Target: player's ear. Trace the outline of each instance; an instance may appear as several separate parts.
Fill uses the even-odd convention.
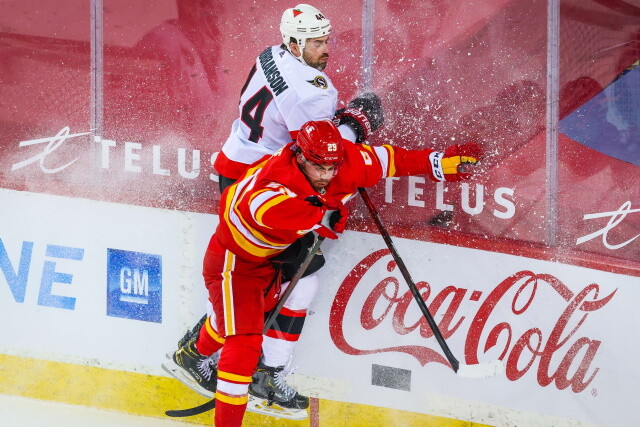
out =
[[[294,56],[299,57],[300,55],[301,54],[299,45],[295,42],[289,42],[289,50]]]

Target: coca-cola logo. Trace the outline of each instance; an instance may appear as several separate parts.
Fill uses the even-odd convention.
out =
[[[617,291],[601,297],[600,286],[594,283],[588,285],[578,292],[574,292],[553,275],[520,271],[503,280],[482,300],[483,292],[454,286],[447,286],[437,293],[426,281],[417,282],[416,286],[434,317],[445,339],[465,335],[463,352],[452,347],[453,352],[467,364],[478,364],[482,354],[492,353],[505,362],[507,379],[515,381],[534,369],[537,381],[543,387],[553,384],[560,390],[570,387],[575,394],[583,391],[595,378],[600,368],[596,366],[596,357],[602,341],[581,335],[580,331],[586,324],[589,316],[609,303]],[[396,263],[388,258],[390,250],[382,249],[369,254],[355,266],[340,285],[331,308],[330,321],[330,335],[335,345],[345,354],[360,355],[389,352],[401,352],[411,355],[423,366],[431,362],[449,365],[435,340],[432,332],[426,320],[411,307],[416,304],[411,293],[396,271]],[[396,338],[413,333],[412,345],[385,345],[389,340],[389,329],[396,333]],[[389,274],[373,286],[363,277],[372,269],[379,271],[383,265]],[[354,338],[354,334],[367,335],[365,340]],[[354,325],[353,318],[359,318],[359,325]]]

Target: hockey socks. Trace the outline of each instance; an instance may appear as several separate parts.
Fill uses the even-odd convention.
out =
[[[306,317],[306,310],[293,310],[283,307],[277,317],[275,322],[265,335],[263,345],[263,361],[266,365],[274,367],[286,365],[289,360],[298,341],[303,328]]]
[[[215,406],[214,425],[217,427],[241,427],[248,400],[248,383],[247,385],[244,394],[238,395],[234,395],[222,392],[221,390],[216,391],[215,396]],[[225,373],[219,372],[219,375]]]
[[[218,381],[216,395],[216,409],[214,418],[216,426],[233,427],[240,427],[247,406],[249,385],[252,381],[252,376],[256,369],[261,351],[262,335],[234,335],[226,338],[218,366]]]

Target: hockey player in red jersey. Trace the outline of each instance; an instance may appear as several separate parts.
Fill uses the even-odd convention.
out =
[[[233,123],[230,134],[215,162],[221,191],[243,175],[249,165],[265,155],[272,154],[296,138],[299,129],[307,120],[336,119],[341,136],[351,141],[362,142],[383,124],[383,111],[379,98],[373,93],[364,94],[351,101],[347,108],[337,112],[337,92],[325,70],[329,60],[330,21],[317,9],[304,3],[284,11],[280,24],[282,44],[269,47],[258,56],[242,89],[238,109],[239,117]],[[271,388],[253,387],[252,392],[258,397],[265,398],[271,394],[278,406],[286,408],[287,415],[293,418],[304,418],[310,401],[285,382],[286,371],[284,367],[289,361],[304,324],[306,311],[315,297],[319,282],[315,273],[324,263],[324,256],[319,251],[276,320],[277,329],[290,331],[285,335],[270,329],[263,339],[263,355],[254,378],[257,384],[270,384]],[[204,396],[212,396],[216,386],[216,355],[213,349],[218,338],[211,333],[213,320],[206,317],[180,340],[177,351],[168,355],[162,368]],[[308,233],[275,260],[283,271],[283,280],[285,284],[295,273],[306,252],[313,242],[312,236]],[[283,411],[268,411],[268,413],[284,417]]]
[[[222,349],[218,365],[218,378],[214,424],[218,426],[241,426],[248,399],[249,390],[261,384],[251,381],[260,359],[264,314],[273,308],[284,289],[277,280],[278,273],[271,260],[283,252],[302,235],[314,231],[325,237],[336,238],[344,229],[348,214],[344,204],[359,187],[371,187],[387,176],[427,175],[432,181],[456,181],[469,178],[470,174],[460,172],[458,168],[463,163],[475,164],[480,156],[480,150],[476,144],[452,145],[442,153],[429,150],[408,150],[388,145],[373,147],[344,140],[331,120],[322,120],[305,123],[297,136],[297,141],[286,145],[272,156],[266,156],[251,166],[237,182],[226,189],[220,201],[220,222],[210,241],[204,258],[203,273],[216,320],[211,332],[216,338],[216,349]]]

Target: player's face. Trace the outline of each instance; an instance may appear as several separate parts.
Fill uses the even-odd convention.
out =
[[[303,59],[308,65],[321,71],[323,71],[327,65],[329,56],[329,35],[317,38],[307,39],[305,47],[303,50]]]
[[[318,191],[326,187],[337,173],[338,169],[338,165],[322,165],[314,163],[306,159],[301,155],[299,155],[298,162],[302,171],[313,188]]]

